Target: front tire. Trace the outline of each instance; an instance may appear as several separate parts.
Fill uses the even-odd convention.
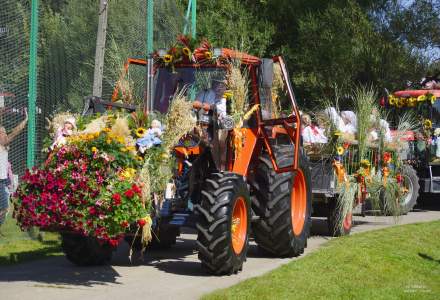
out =
[[[250,224],[250,198],[247,186],[242,176],[229,172],[213,173],[205,182],[204,188],[201,193],[201,200],[200,204],[195,206],[195,210],[199,217],[196,226],[198,232],[197,245],[202,266],[206,270],[212,274],[219,275],[236,273],[242,269],[243,262],[245,261],[248,247]]]
[[[310,174],[309,166],[305,157],[300,150],[299,165],[299,169],[297,173],[288,172],[279,174],[275,172],[270,158],[267,154],[260,157],[253,184],[254,191],[253,206],[256,215],[260,217],[259,221],[253,224],[253,231],[256,242],[262,249],[274,255],[281,257],[288,257],[297,256],[303,253],[307,243],[311,225],[311,197]],[[293,157],[293,146],[282,146],[274,147],[275,155],[280,166],[292,165]]]
[[[100,244],[96,238],[83,236],[79,234],[71,233],[61,233],[62,241],[61,246],[63,251],[65,254],[67,259],[76,265],[81,266],[85,266],[102,265],[106,264],[110,262],[112,256],[113,248],[108,244]]]

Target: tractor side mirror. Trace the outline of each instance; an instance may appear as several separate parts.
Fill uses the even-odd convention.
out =
[[[273,67],[273,60],[271,59],[263,58],[260,66],[261,76],[261,84],[262,88],[270,88],[272,87],[274,74]]]

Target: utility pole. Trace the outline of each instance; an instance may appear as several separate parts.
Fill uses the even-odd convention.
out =
[[[103,71],[104,63],[105,48],[106,38],[107,24],[108,6],[108,0],[100,0],[99,13],[99,19],[97,37],[96,43],[95,60],[94,72],[93,91],[93,96],[102,97],[102,92]]]

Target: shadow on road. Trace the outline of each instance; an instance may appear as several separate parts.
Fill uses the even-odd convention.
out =
[[[69,262],[63,257],[57,257],[19,265],[3,267],[0,268],[0,282],[23,281],[31,281],[45,284],[58,285],[90,286],[95,285],[102,285],[111,283],[115,284],[119,274],[110,266],[82,267],[77,267]]]

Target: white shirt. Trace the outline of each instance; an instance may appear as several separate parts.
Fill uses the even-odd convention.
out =
[[[325,129],[322,129],[316,126],[314,131],[311,126],[308,126],[303,129],[302,134],[304,144],[305,143],[327,143],[328,141],[327,137],[324,134]]]
[[[5,147],[0,145],[0,179],[7,179],[8,177],[8,151]]]

